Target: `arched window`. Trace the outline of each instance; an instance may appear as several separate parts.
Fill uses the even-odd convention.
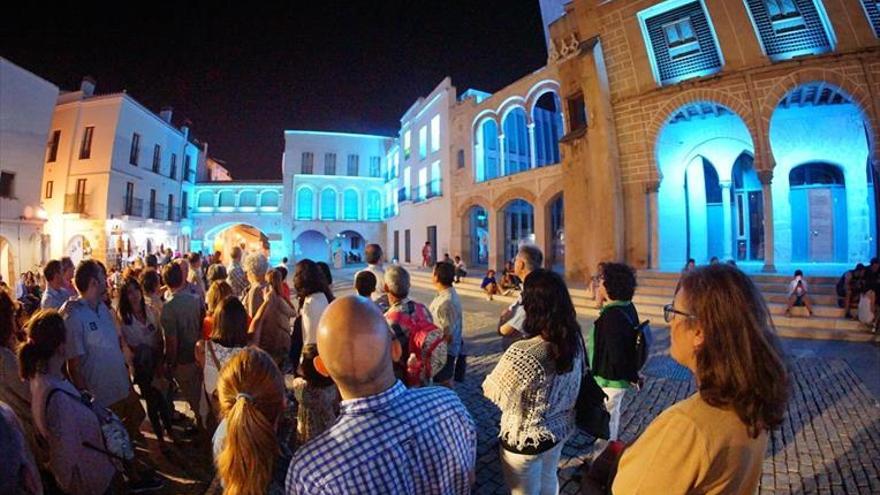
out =
[[[312,189],[306,187],[301,189],[297,192],[296,213],[296,220],[314,220],[314,194]]]
[[[526,112],[521,108],[516,108],[508,113],[504,119],[503,124],[503,129],[505,144],[504,176],[530,169],[530,146],[527,126]]]
[[[337,194],[333,189],[327,188],[322,191],[321,195],[321,199],[320,220],[336,220],[336,200]]]
[[[839,168],[829,164],[823,163],[811,163],[796,167],[792,169],[789,176],[790,182],[790,187],[814,185],[844,185],[844,177],[842,172]]]
[[[343,194],[343,219],[347,221],[357,221],[359,216],[358,199],[358,193],[353,189],[346,189]]]
[[[494,119],[488,118],[477,126],[475,133],[474,158],[475,170],[475,181],[480,182],[493,179],[498,176],[498,166],[499,162],[498,149],[498,127]]]
[[[219,207],[235,207],[235,193],[232,191],[222,191],[219,195]]]
[[[369,221],[377,221],[381,220],[381,194],[377,191],[371,190],[367,192],[366,199],[366,219]]]
[[[260,203],[261,207],[279,207],[279,194],[274,191],[265,191],[261,193]]]
[[[257,203],[257,195],[256,191],[242,191],[239,196],[239,207],[256,207]]]
[[[547,92],[538,99],[533,110],[536,162],[537,167],[553,164],[560,163],[559,141],[563,134],[562,116],[558,96],[552,92]]]
[[[198,207],[214,207],[214,193],[211,191],[203,191],[199,193],[198,200]]]

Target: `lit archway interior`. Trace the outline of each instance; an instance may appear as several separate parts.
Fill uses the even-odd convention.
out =
[[[11,288],[14,287],[18,280],[17,274],[15,272],[14,256],[13,253],[12,248],[6,238],[0,236],[0,276],[5,283]]]
[[[78,265],[80,261],[91,258],[92,250],[91,244],[88,239],[81,235],[74,235],[68,242],[65,255],[71,258],[74,266]]]
[[[504,218],[504,232],[505,260],[511,260],[515,258],[519,246],[523,243],[534,243],[535,239],[534,228],[534,209],[531,204],[521,199],[517,199],[509,203],[503,210]]]
[[[548,255],[548,263],[551,268],[559,273],[564,273],[565,255],[564,213],[563,195],[561,194],[549,204],[549,217],[550,221],[548,225],[551,245]]]
[[[259,253],[264,255],[268,258],[270,254],[270,246],[268,238],[265,234],[258,229],[252,226],[244,224],[237,224],[226,229],[216,235],[213,245],[213,250],[222,252],[222,259],[226,260],[231,259],[231,249],[236,246],[240,247],[245,255],[253,253]]]
[[[763,230],[750,228],[763,224],[762,199],[758,181],[752,165],[753,140],[743,120],[729,109],[715,102],[696,102],[681,107],[673,113],[662,129],[656,145],[656,156],[662,179],[658,193],[659,264],[662,269],[678,270],[690,257],[703,264],[713,257],[745,261],[760,261],[763,257]]]
[[[343,265],[355,264],[363,262],[365,243],[364,237],[357,232],[350,230],[346,230],[339,234],[333,244],[333,255],[334,266],[340,263]]]
[[[875,204],[872,175],[866,166],[870,153],[868,137],[869,130],[862,111],[845,92],[828,83],[816,82],[798,86],[780,101],[771,118],[769,134],[775,167],[772,181],[776,263],[850,263],[866,261],[876,254],[874,235]]]
[[[534,127],[535,158],[537,167],[559,163],[560,161],[559,141],[563,135],[563,124],[560,101],[555,92],[546,92],[536,102],[532,112]]]
[[[476,266],[484,266],[488,265],[489,259],[489,236],[488,213],[482,206],[473,206],[468,211],[467,219],[470,257],[469,264]]]
[[[326,236],[319,232],[313,230],[309,230],[299,235],[294,242],[294,255],[296,260],[306,259],[310,259],[316,262],[321,261],[330,263],[330,244]]]

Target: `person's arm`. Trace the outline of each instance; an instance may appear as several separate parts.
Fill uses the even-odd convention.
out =
[[[450,300],[445,300],[436,309],[436,311],[431,311],[435,325],[442,330],[445,339],[448,344],[452,340],[451,329],[454,316],[452,304]]]
[[[77,357],[67,359],[67,369],[69,378],[72,384],[79,390],[87,390],[87,385],[80,371],[80,359],[78,355]]]
[[[67,367],[69,379],[78,390],[87,390],[87,385],[80,369],[80,357],[85,354],[84,339],[82,326],[75,317],[65,313],[64,319],[66,340],[65,345],[65,350],[67,358]]]
[[[278,305],[274,304],[274,301],[277,296],[272,295],[264,298],[262,304],[257,310],[255,315],[248,330],[250,344],[258,346],[260,342],[262,331],[267,315],[272,307],[277,307]]]
[[[162,311],[161,319],[161,325],[165,342],[165,363],[168,370],[173,371],[177,364],[177,351],[178,347],[177,336],[177,327],[169,308],[166,304]]]
[[[205,339],[200,339],[195,343],[194,354],[195,360],[200,368],[204,369],[205,365]]]
[[[664,413],[652,422],[641,436],[622,456],[613,485],[613,493],[638,495],[657,493],[658,487],[663,487],[663,493],[678,494],[691,493],[699,479],[704,477],[709,467],[709,461],[706,442],[693,420],[676,411]]]
[[[498,330],[502,335],[507,336],[514,335],[521,332],[525,319],[525,311],[521,304],[514,309],[514,315]]]

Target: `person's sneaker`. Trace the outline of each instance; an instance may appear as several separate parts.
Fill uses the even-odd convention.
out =
[[[164,483],[161,479],[150,477],[145,477],[135,482],[131,480],[128,484],[128,489],[129,493],[149,493],[158,491],[164,488]]]

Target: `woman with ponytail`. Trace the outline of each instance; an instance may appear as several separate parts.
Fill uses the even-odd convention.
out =
[[[249,347],[234,356],[223,368],[218,381],[218,391],[222,420],[214,436],[214,456],[218,474],[226,495],[249,495],[283,493],[285,476],[291,455],[285,441],[279,441],[278,429],[286,406],[284,382],[281,372],[269,354],[255,347]]]
[[[64,376],[62,371],[65,361],[65,326],[62,317],[54,310],[40,310],[30,320],[27,326],[28,340],[19,350],[20,374],[23,379],[29,380],[32,400],[31,405],[36,431],[49,445],[49,468],[58,486],[67,494],[101,494],[109,491],[117,471],[107,454],[99,451],[104,445],[101,427],[95,413],[80,400],[81,394]]]

